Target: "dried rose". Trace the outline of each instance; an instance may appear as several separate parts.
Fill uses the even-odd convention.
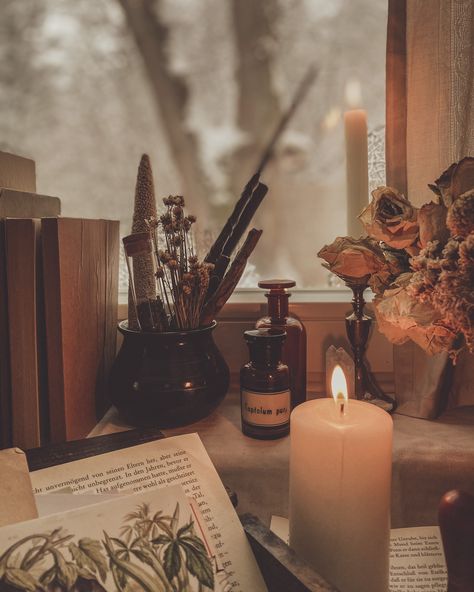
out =
[[[375,295],[382,295],[384,291],[388,288],[398,275],[408,269],[408,257],[404,251],[395,251],[386,248],[382,250],[384,261],[383,267],[378,271],[372,274],[368,282],[369,287]]]
[[[448,211],[447,224],[454,236],[460,236],[467,237],[470,233],[474,231],[474,187],[473,189],[459,196]]]
[[[412,273],[403,273],[389,289],[384,292],[383,298],[375,298],[374,306],[379,330],[393,343],[402,344],[410,339],[416,343],[429,354],[433,354],[452,349],[457,335],[443,324],[441,316],[430,304],[420,302],[410,293],[409,289]]]
[[[461,195],[474,188],[474,157],[466,157],[457,163],[452,163],[433,184],[428,184],[431,190],[438,195],[444,205],[448,207]]]
[[[332,244],[326,245],[318,252],[318,256],[326,261],[325,267],[337,275],[343,278],[354,279],[359,279],[364,278],[382,270],[385,265],[385,261],[383,253],[377,242],[368,237],[359,239],[355,239],[351,237],[338,237]]]
[[[447,208],[443,205],[432,202],[422,206],[418,213],[419,235],[419,241],[422,248],[423,248],[430,242],[437,240],[444,243],[449,239],[449,232],[446,225]]]
[[[417,209],[411,205],[409,201],[395,189],[388,187],[379,187],[372,192],[372,201],[362,212],[359,217],[367,233],[373,238],[384,242],[391,247],[398,249],[404,249],[414,244],[418,238]]]

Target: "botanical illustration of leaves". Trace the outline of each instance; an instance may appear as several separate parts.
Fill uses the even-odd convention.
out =
[[[17,568],[11,568],[9,567],[5,569],[4,580],[9,584],[26,592],[36,592],[37,590],[42,588],[41,584],[28,572],[24,570]]]
[[[193,546],[197,551],[206,555],[207,555],[207,551],[205,546],[201,539],[198,537],[194,535],[189,535],[191,536],[182,537],[180,540],[182,543]]]
[[[56,576],[57,572],[57,570],[56,565],[54,565],[41,575],[40,580],[41,583],[46,586],[52,582]]]
[[[181,539],[181,545],[185,552],[186,560],[186,566],[190,573],[196,577],[200,583],[212,589],[214,588],[214,575],[211,562],[204,549],[204,553],[198,550],[195,545],[184,542]]]
[[[79,574],[77,566],[71,562],[67,562],[63,560],[62,562],[58,563],[58,568],[57,573],[58,581],[67,589],[65,590],[70,590],[75,584]]]
[[[128,545],[134,533],[134,529],[133,527],[129,525],[124,525],[126,526],[123,526],[120,532],[121,535],[125,540]]]
[[[125,589],[127,585],[127,577],[122,570],[119,569],[115,564],[111,563],[111,569],[113,578],[116,584],[120,591],[125,590]]]
[[[93,581],[97,582],[97,579],[96,574],[85,568],[78,568],[78,576],[84,579],[89,580],[93,580]]]
[[[135,511],[130,513],[125,516],[125,521],[142,520],[148,518],[150,511],[150,507],[148,503],[143,503],[136,507]]]
[[[107,562],[105,557],[103,556],[100,542],[89,538],[84,538],[79,541],[79,547],[94,563],[98,569],[101,580],[105,581],[107,574]]]
[[[130,549],[136,548],[141,546],[143,541],[141,537],[136,537],[129,545]]]
[[[171,542],[166,548],[164,554],[164,569],[169,581],[171,581],[178,573],[181,567],[181,558],[179,544],[176,542]]]
[[[176,506],[170,525],[171,530],[173,534],[176,534],[178,525],[180,508],[179,507],[179,503],[177,503]]]
[[[94,573],[96,573],[97,569],[95,562],[74,543],[69,543],[69,550],[73,559],[78,567],[90,569]]]
[[[178,530],[177,534],[177,538],[181,538],[180,537],[188,532],[193,530],[194,523],[191,520],[191,522],[183,526]]]
[[[169,536],[165,535],[161,535],[151,541],[153,545],[163,545],[171,542],[171,540]]]
[[[121,539],[113,537],[111,537],[110,540],[117,547],[118,547],[115,551],[117,557],[121,559],[126,559],[124,560],[128,561],[130,557],[130,554],[128,546]]]
[[[128,548],[126,544],[120,539],[115,537],[110,537],[110,541],[111,541],[116,545],[122,549],[124,550],[128,550]]]
[[[142,562],[151,566],[152,560],[143,550],[137,549],[131,549],[132,554],[136,557]]]

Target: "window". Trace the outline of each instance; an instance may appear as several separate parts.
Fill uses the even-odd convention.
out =
[[[342,112],[350,107],[363,106],[368,113],[370,135],[371,185],[384,182],[383,151],[386,16],[387,8],[385,0],[148,0],[138,3],[127,0],[2,0],[0,25],[1,149],[30,156],[36,160],[39,192],[61,196],[64,215],[119,218],[125,235],[130,227],[136,169],[142,152],[149,152],[153,164],[157,197],[185,191],[189,211],[197,214],[202,245],[219,231],[268,136],[311,62],[319,66],[319,77],[278,146],[263,178],[271,186],[254,223],[265,230],[241,285],[253,287],[261,276],[286,276],[297,280],[298,288],[329,288],[331,279],[315,258],[318,249],[337,235],[346,234],[344,149]],[[167,88],[154,87],[133,33],[132,22],[137,36],[150,34],[149,23],[154,24],[160,49],[159,70]],[[149,19],[137,23],[135,14],[125,16],[124,7],[149,6]],[[173,140],[186,148],[172,150]]]

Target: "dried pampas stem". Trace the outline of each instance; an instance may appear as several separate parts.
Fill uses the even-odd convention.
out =
[[[132,228],[132,233],[139,233],[149,231],[145,221],[151,218],[157,218],[157,213],[152,170],[148,154],[143,154],[138,169],[135,192],[135,198]],[[156,295],[156,286],[152,254],[141,258],[133,262],[133,274],[137,299],[152,298]],[[128,321],[130,329],[139,329],[133,297],[129,289]]]

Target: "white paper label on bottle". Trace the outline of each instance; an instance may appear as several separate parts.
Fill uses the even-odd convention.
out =
[[[242,419],[247,423],[256,426],[279,426],[288,423],[290,416],[290,390],[288,390],[272,393],[262,393],[250,391],[242,389],[241,394]]]

